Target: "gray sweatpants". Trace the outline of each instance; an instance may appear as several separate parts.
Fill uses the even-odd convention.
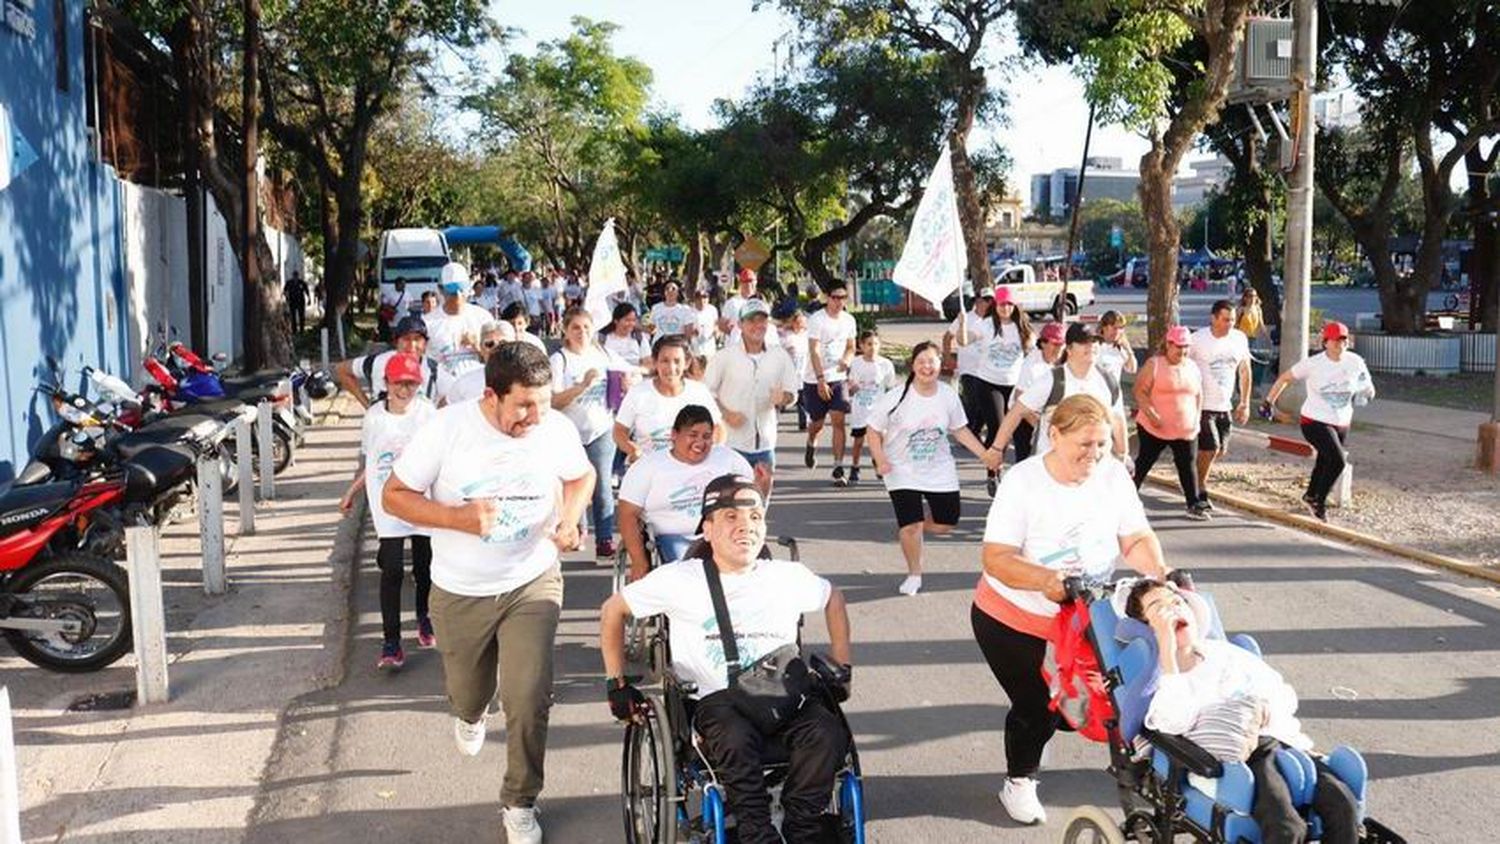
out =
[[[433,585],[429,607],[444,667],[446,689],[453,715],[472,723],[482,719],[498,687],[506,724],[507,766],[501,790],[501,805],[515,807],[532,806],[543,787],[545,749],[552,695],[554,640],[562,604],[563,582],[560,568],[556,566],[512,592],[486,597],[459,596]]]

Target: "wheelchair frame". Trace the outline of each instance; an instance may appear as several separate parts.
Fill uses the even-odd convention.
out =
[[[1117,664],[1103,671],[1112,713],[1106,721],[1110,761],[1107,771],[1115,780],[1121,808],[1125,816],[1123,823],[1116,823],[1103,809],[1090,805],[1081,806],[1069,819],[1062,836],[1063,844],[1139,842],[1143,844],[1168,844],[1184,833],[1200,844],[1241,844],[1247,840],[1241,837],[1230,843],[1223,832],[1229,812],[1215,800],[1209,828],[1187,815],[1187,798],[1181,786],[1189,773],[1215,780],[1223,775],[1223,763],[1187,738],[1142,728],[1141,735],[1167,758],[1167,772],[1165,778],[1157,771],[1150,754],[1140,760],[1121,732],[1116,690],[1126,682]],[[1362,844],[1406,844],[1405,839],[1367,815],[1363,820]],[[1096,600],[1109,600],[1109,584],[1087,585],[1072,579],[1066,584],[1069,600],[1082,601],[1086,607]],[[1106,661],[1090,612],[1085,635],[1101,667]]]
[[[679,841],[719,844],[726,841],[727,797],[689,722],[687,699],[697,690],[671,672],[667,625],[664,620],[642,623],[642,629],[650,625],[646,648],[650,672],[661,688],[645,690],[647,702],[641,720],[626,723],[621,765],[623,818],[626,844],[674,844]],[[825,692],[822,699],[850,737],[845,766],[837,772],[830,804],[840,819],[840,840],[852,844],[864,844],[864,809],[859,757],[848,722],[838,702]],[[787,762],[767,766],[767,786],[773,793],[773,811]],[[783,537],[774,541],[787,548],[791,561],[801,561],[795,538]]]

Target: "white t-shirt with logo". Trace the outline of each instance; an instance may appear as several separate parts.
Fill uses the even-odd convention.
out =
[[[966,426],[967,420],[960,398],[951,387],[939,381],[933,396],[922,396],[914,385],[908,390],[903,386],[890,389],[873,407],[866,425],[882,435],[885,454],[891,465],[891,471],[883,477],[887,490],[913,490],[931,492],[950,492],[959,490],[959,477],[949,443],[949,433]]]
[[[862,428],[866,426],[872,409],[881,397],[898,382],[893,363],[887,358],[877,355],[872,362],[860,354],[852,361],[848,375],[848,385],[851,389],[846,397],[850,403],[851,411],[849,424],[851,428]]]
[[[485,370],[482,366],[469,369],[447,384],[442,396],[445,406],[452,405],[467,401],[471,401],[482,397],[486,386]]]
[[[857,337],[858,329],[853,316],[846,311],[833,318],[826,308],[815,313],[809,318],[807,330],[809,341],[818,341],[824,377],[828,384],[844,380],[848,374],[837,369],[848,346]],[[817,371],[810,365],[803,383],[817,383]]]
[[[595,380],[560,411],[576,426],[581,443],[588,444],[612,430],[614,418],[606,403],[607,372],[611,367],[611,357],[597,345],[589,344],[583,353],[577,354],[564,347],[550,357],[553,395],[572,388],[583,381],[590,370],[598,370]]]
[[[1111,343],[1099,342],[1096,352],[1095,365],[1113,377],[1118,384],[1121,380],[1125,366],[1127,354],[1125,350]]]
[[[625,586],[620,593],[635,618],[667,615],[673,668],[678,677],[696,684],[699,699],[728,687],[727,662],[702,561],[687,559],[656,568],[641,579]],[[722,573],[720,577],[741,666],[747,668],[782,645],[796,644],[801,615],[825,609],[831,594],[832,584],[800,563],[776,560],[755,560],[746,571],[735,574]]]
[[[689,464],[678,460],[669,449],[661,449],[643,457],[628,469],[619,487],[619,500],[630,502],[643,510],[643,515],[653,534],[690,535],[697,533],[701,515],[701,506],[704,487],[715,478],[730,473],[751,477],[753,472],[747,460],[729,447],[714,445],[701,463]]]
[[[1352,420],[1354,402],[1358,399],[1368,400],[1374,396],[1374,385],[1362,356],[1346,350],[1337,362],[1330,359],[1325,352],[1310,357],[1294,365],[1291,371],[1295,378],[1306,381],[1306,397],[1300,411],[1301,416],[1340,427],[1348,427]]]
[[[651,343],[643,331],[638,337],[630,333],[622,337],[612,332],[604,336],[602,343],[605,350],[620,361],[632,368],[636,368],[649,364],[651,356]]]
[[[540,576],[559,562],[558,549],[550,539],[559,517],[563,483],[583,477],[593,470],[574,427],[562,414],[544,411],[539,423],[521,437],[512,437],[496,429],[485,417],[481,402],[467,402],[439,410],[415,435],[394,466],[394,472],[408,488],[423,491],[438,503],[457,507],[476,498],[495,498],[499,512],[487,536],[439,528],[428,528],[433,550],[432,582],[449,593],[473,597],[487,597],[509,592]]]
[[[960,377],[977,374],[981,357],[984,353],[984,348],[980,340],[981,324],[988,323],[987,319],[976,314],[971,310],[957,316],[951,322],[948,331],[955,337],[956,357],[956,367],[955,374]],[[960,334],[960,326],[967,323],[968,345],[957,346],[957,339]]]
[[[477,345],[483,328],[494,319],[489,312],[478,306],[464,301],[458,314],[449,314],[440,308],[434,311],[428,323],[429,337],[426,349],[427,355],[439,363],[440,374],[446,369],[449,375],[455,376],[462,373],[454,370],[457,365],[464,362],[478,363],[478,354],[473,348],[463,347],[459,343],[466,334]]]
[[[981,321],[978,335],[982,350],[979,360],[977,375],[987,383],[1004,386],[1013,386],[1019,380],[1023,363],[1029,348],[1023,345],[1021,334],[1013,322],[1003,322],[998,333],[994,330],[992,320],[985,319]]]
[[[1077,486],[1058,483],[1047,470],[1042,453],[1021,462],[1003,475],[987,516],[983,542],[1018,547],[1025,559],[1053,570],[1065,570],[1091,578],[1107,579],[1121,561],[1119,539],[1150,528],[1132,478],[1121,461],[1101,460],[1089,478]],[[989,574],[984,576],[989,586],[1015,606],[1034,615],[1054,616],[1059,606],[1040,592],[1011,588]]]
[[[719,317],[719,310],[710,303],[704,303],[702,309],[692,308],[695,330],[695,334],[691,341],[694,354],[701,357],[711,357],[716,351],[717,324]]]
[[[681,303],[674,306],[661,302],[651,307],[650,318],[655,330],[654,339],[684,334],[688,327],[695,325],[698,314],[692,307]]]
[[[708,388],[702,382],[684,378],[683,389],[675,396],[665,396],[658,392],[655,380],[642,382],[627,392],[616,416],[616,421],[630,431],[630,439],[646,453],[659,449],[669,448],[672,428],[678,413],[687,405],[700,405],[708,410],[716,426],[722,424],[719,408]]]
[[[1036,427],[1037,431],[1036,454],[1043,454],[1051,447],[1048,431],[1051,412],[1046,406],[1053,389],[1053,368],[1050,367],[1037,373],[1034,379],[1021,394],[1019,400],[1024,406],[1042,417]],[[1121,419],[1124,420],[1123,390],[1118,398],[1112,396],[1109,384],[1096,365],[1090,367],[1085,378],[1078,378],[1067,365],[1063,365],[1065,381],[1063,398],[1082,393],[1095,397]]]
[[[786,331],[781,334],[780,344],[791,358],[801,383],[817,383],[812,373],[809,356],[808,331],[804,330],[797,332]]]
[[[379,538],[396,538],[424,532],[386,513],[382,501],[383,488],[392,471],[393,466],[417,431],[438,412],[432,403],[423,397],[417,395],[402,414],[389,412],[384,401],[373,403],[362,418],[361,451],[365,460],[365,489],[372,522]]]
[[[1227,412],[1232,409],[1238,369],[1242,362],[1249,362],[1251,358],[1248,339],[1242,331],[1233,328],[1222,338],[1214,336],[1211,328],[1201,328],[1192,335],[1189,355],[1198,366],[1203,378],[1203,402],[1202,407],[1204,411]]]
[[[1048,363],[1043,356],[1041,349],[1037,348],[1028,353],[1023,360],[1021,372],[1016,384],[1015,390],[1022,393],[1044,373],[1050,372],[1053,367],[1053,363]]]

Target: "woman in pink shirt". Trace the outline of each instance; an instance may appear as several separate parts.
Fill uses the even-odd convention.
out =
[[[1196,444],[1202,401],[1201,379],[1198,367],[1186,354],[1191,344],[1190,331],[1182,325],[1168,329],[1161,351],[1140,367],[1135,379],[1134,396],[1138,410],[1136,418],[1139,448],[1135,463],[1134,481],[1138,489],[1164,449],[1170,448],[1187,504],[1187,518],[1202,521],[1209,519],[1208,511],[1199,504],[1196,469]]]

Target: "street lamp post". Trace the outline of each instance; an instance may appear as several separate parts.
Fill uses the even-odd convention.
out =
[[[1313,123],[1312,95],[1317,75],[1317,0],[1296,0],[1293,9],[1293,78],[1297,91],[1291,101],[1293,124],[1298,127],[1295,138],[1295,162],[1288,181],[1284,281],[1285,296],[1280,343],[1280,371],[1284,373],[1307,356],[1310,315],[1310,262],[1312,247],[1314,140],[1316,129]]]

